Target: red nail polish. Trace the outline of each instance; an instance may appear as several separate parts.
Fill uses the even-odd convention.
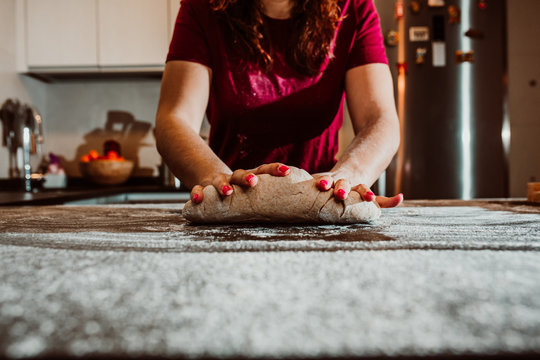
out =
[[[199,199],[199,195],[198,194],[194,194],[192,197],[192,201],[196,203],[197,203]]]
[[[337,189],[337,194],[338,198],[340,198],[342,200],[346,199],[345,198],[346,193],[344,189],[339,189],[338,191]]]
[[[375,194],[373,192],[369,191],[367,192],[366,192],[365,196],[365,200],[368,201],[373,201],[374,197],[375,199]]]
[[[289,167],[285,165],[281,165],[278,169],[281,173],[286,173],[289,169]]]
[[[246,181],[249,183],[253,182],[252,181],[255,177],[255,175],[251,174],[246,177]]]
[[[230,195],[232,192],[232,188],[229,186],[226,185],[222,187],[222,193],[225,195]]]
[[[326,190],[328,186],[328,182],[325,180],[321,180],[319,183],[321,189]]]

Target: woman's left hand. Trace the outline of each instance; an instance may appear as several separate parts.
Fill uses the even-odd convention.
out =
[[[392,197],[376,196],[367,186],[360,184],[352,186],[348,180],[344,179],[334,180],[331,174],[325,173],[313,174],[318,189],[322,191],[333,191],[334,197],[340,200],[345,200],[351,191],[355,191],[359,193],[361,197],[364,201],[376,201],[381,208],[388,208],[395,207],[401,204],[403,200],[403,194],[399,194]]]

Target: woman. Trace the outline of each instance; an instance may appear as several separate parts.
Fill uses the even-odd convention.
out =
[[[394,104],[392,82],[382,41],[378,16],[371,0],[182,0],[164,72],[155,130],[158,150],[171,170],[186,186],[191,187],[191,198],[196,204],[203,201],[203,186],[214,185],[222,196],[230,196],[233,191],[231,184],[249,187],[256,186],[260,173],[286,177],[289,172],[288,164],[303,168],[313,175],[320,191],[332,191],[337,199],[345,200],[350,191],[358,191],[365,201],[377,201],[382,208],[396,206],[404,199],[401,194],[389,198],[375,195],[369,188],[389,164],[399,145],[399,126]],[[338,132],[343,120],[343,102],[345,95],[356,135],[352,143],[337,163],[335,158],[338,148]],[[211,125],[209,147],[198,135],[205,111]]]

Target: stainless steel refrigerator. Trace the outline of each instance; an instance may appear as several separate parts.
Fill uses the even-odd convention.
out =
[[[402,129],[402,141],[400,150],[386,173],[386,193],[403,192],[408,199],[457,198],[461,199],[506,197],[508,193],[507,153],[509,141],[509,126],[505,108],[506,51],[505,0],[374,0],[379,11],[389,59],[392,68],[396,90],[396,101]]]

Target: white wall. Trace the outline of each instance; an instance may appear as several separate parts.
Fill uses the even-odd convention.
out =
[[[16,29],[16,11],[15,0],[2,0],[0,3],[0,100],[2,101],[8,97],[15,96],[24,101],[30,100],[30,95],[28,89],[23,85],[16,72],[17,68],[16,57],[17,48]]]
[[[45,111],[46,105],[46,98],[45,85],[38,81],[28,78],[21,78],[17,73],[17,55],[18,47],[16,23],[16,0],[2,0],[0,3],[0,105],[8,98],[17,98],[22,102],[29,102],[40,108],[40,111]],[[6,178],[8,175],[9,154],[7,148],[0,146],[0,178]],[[0,134],[2,132],[0,127]]]

